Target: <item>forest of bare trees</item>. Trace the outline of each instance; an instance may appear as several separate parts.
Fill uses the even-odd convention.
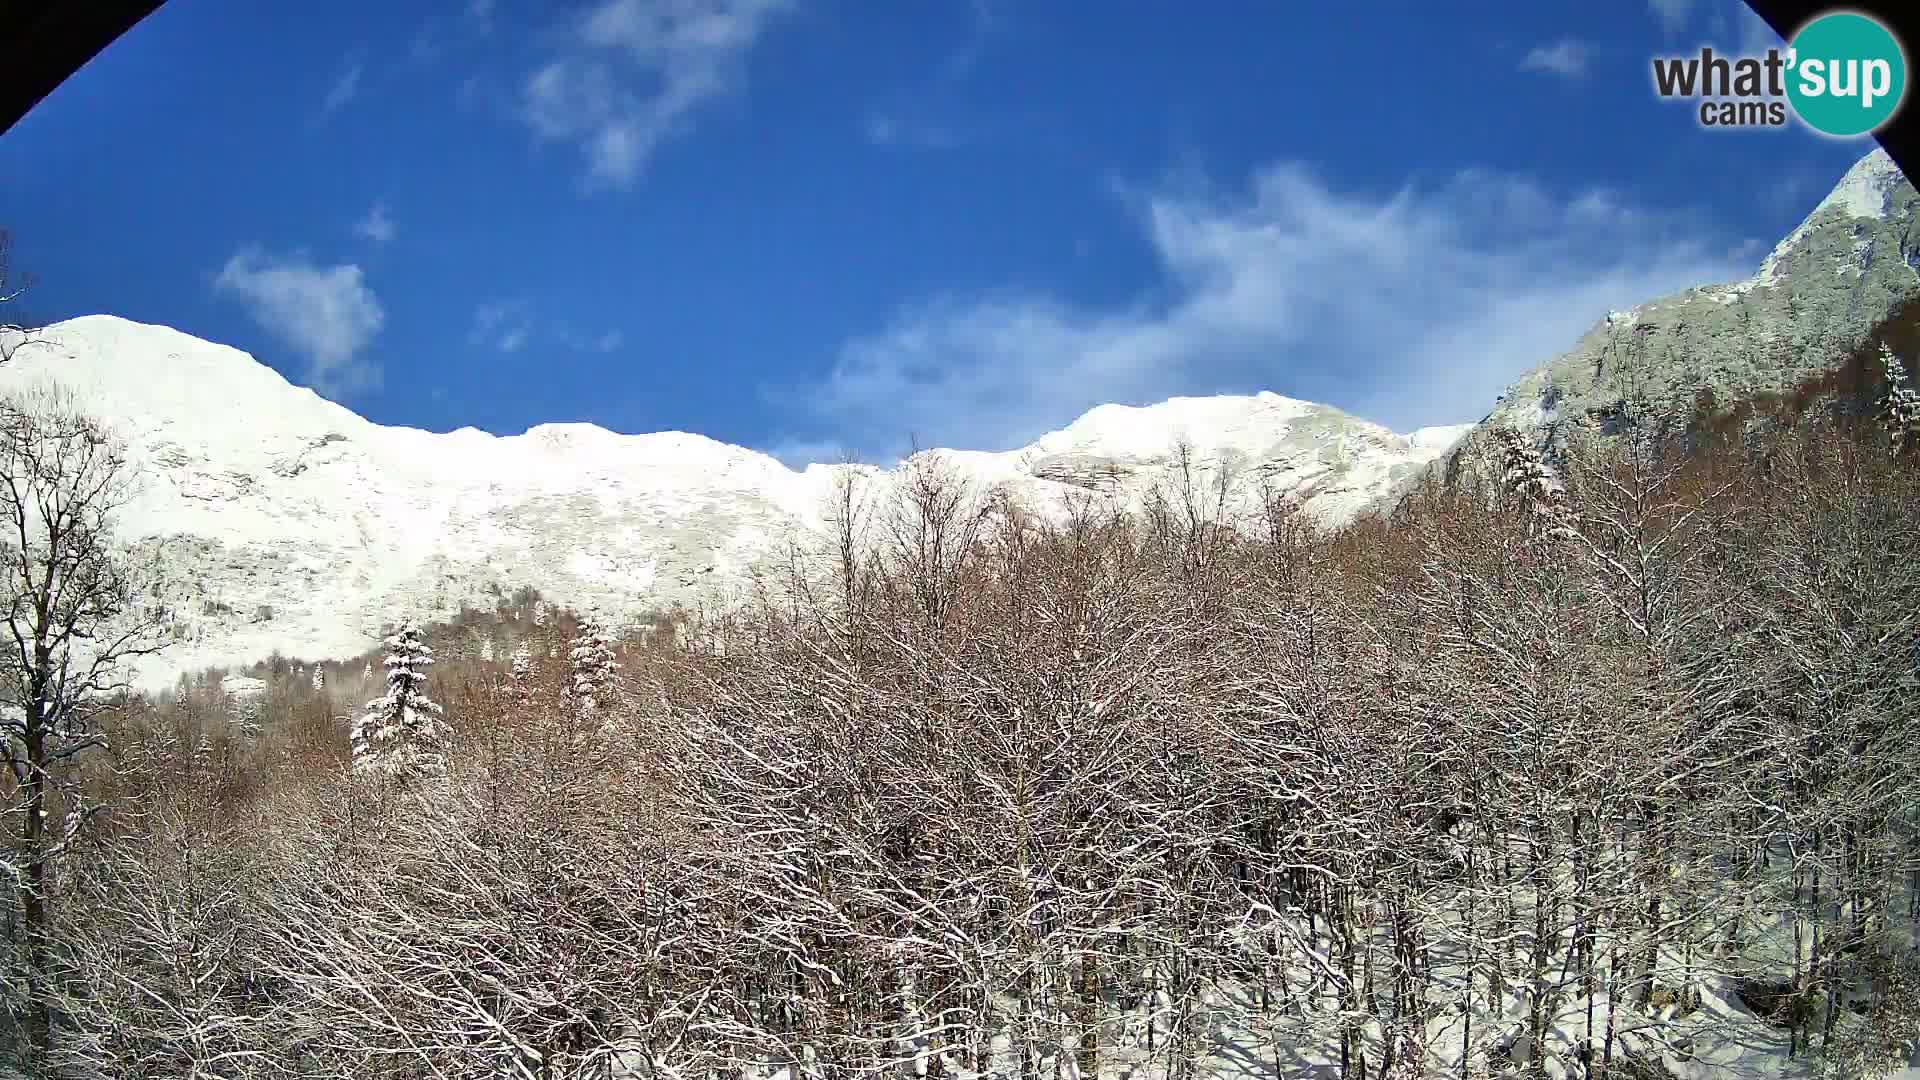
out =
[[[1913,1059],[1920,1004],[1920,476],[1903,399],[1889,393],[1873,424],[1802,424],[1729,439],[1632,437],[1558,449],[1553,465],[1525,438],[1492,443],[1486,479],[1417,491],[1395,515],[1327,534],[1273,496],[1258,523],[1228,523],[1219,503],[1236,478],[1192,462],[1136,513],[1089,493],[1058,515],[1036,514],[918,458],[897,490],[848,481],[830,516],[841,534],[743,608],[622,645],[560,613],[429,633],[441,656],[402,634],[407,705],[433,721],[433,770],[352,769],[352,745],[407,739],[401,718],[353,743],[353,713],[382,718],[371,668],[281,673],[243,731],[229,702],[204,687],[88,713],[93,752],[42,762],[58,785],[15,776],[7,793],[26,813],[98,807],[56,847],[21,847],[38,921],[12,922],[5,1007],[44,1074],[129,1077],[795,1077],[1275,1077],[1662,1076],[1689,1060],[1736,1072],[1769,1051],[1833,1076],[1878,1076]]]

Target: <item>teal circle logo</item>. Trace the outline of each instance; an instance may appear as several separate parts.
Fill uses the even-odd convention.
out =
[[[1828,135],[1846,137],[1870,133],[1886,122],[1900,106],[1906,87],[1906,60],[1899,42],[1885,26],[1871,17],[1851,12],[1837,12],[1818,17],[1801,28],[1790,43],[1787,95],[1798,116],[1813,129]]]

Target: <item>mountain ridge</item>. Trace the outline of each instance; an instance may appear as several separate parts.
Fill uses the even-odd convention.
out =
[[[617,622],[662,609],[719,604],[784,559],[791,541],[825,540],[825,516],[840,478],[856,474],[878,494],[900,472],[868,466],[811,465],[795,470],[762,452],[683,431],[624,435],[587,423],[540,423],[517,435],[496,435],[468,426],[444,433],[378,425],[289,381],[243,352],[165,327],[96,314],[53,325],[0,371],[0,389],[59,383],[125,443],[140,490],[119,515],[120,536],[135,550],[165,562],[178,642],[138,674],[142,686],[163,686],[179,671],[251,662],[273,651],[316,658],[357,655],[402,616],[434,621],[523,586]],[[950,462],[980,495],[997,487],[1040,512],[1064,506],[1066,492],[1091,490],[1134,504],[1165,476],[1176,443],[1186,441],[1199,459],[1267,477],[1323,522],[1344,521],[1443,450],[1465,427],[1428,428],[1403,436],[1330,407],[1265,392],[1243,396],[1177,398],[1147,406],[1105,405],[1013,452],[933,450],[925,458]]]

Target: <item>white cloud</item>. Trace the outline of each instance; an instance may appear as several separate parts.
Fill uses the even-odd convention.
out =
[[[1668,33],[1676,33],[1686,27],[1692,15],[1696,0],[1649,0],[1649,8],[1660,21]]]
[[[528,342],[532,335],[534,325],[530,304],[523,300],[505,300],[480,304],[476,309],[468,341],[476,346],[489,347],[505,353],[517,352]]]
[[[613,353],[625,344],[624,332],[611,330],[596,334],[581,333],[565,322],[537,316],[532,303],[525,299],[504,299],[478,305],[474,312],[468,339],[470,344],[507,353],[518,352],[536,340],[576,352]]]
[[[887,328],[844,345],[830,373],[813,385],[777,389],[800,404],[803,430],[786,433],[789,445],[846,441],[875,457],[898,451],[909,434],[926,444],[982,449],[1016,448],[1103,402],[1148,403],[1176,395],[1266,390],[1331,403],[1401,430],[1479,419],[1514,377],[1564,351],[1610,309],[1748,272],[1727,257],[1731,241],[1683,216],[1634,207],[1606,190],[1555,193],[1524,177],[1472,170],[1443,184],[1379,195],[1334,189],[1302,165],[1284,164],[1259,172],[1247,193],[1228,200],[1166,190],[1128,197],[1157,256],[1161,280],[1130,305],[1079,307],[1040,293],[934,299],[904,311]]]
[[[788,6],[788,0],[599,0],[571,27],[567,51],[530,73],[522,87],[521,116],[540,139],[575,143],[587,159],[589,185],[604,187],[630,185],[661,141],[687,128],[697,107],[736,88],[744,58],[770,19]]]
[[[360,266],[349,264],[319,266],[304,251],[282,256],[247,247],[230,258],[213,281],[214,289],[243,301],[257,324],[306,358],[308,380],[316,390],[330,397],[376,389],[380,383],[380,369],[358,357],[383,325],[385,314],[376,296],[366,284]]]
[[[596,335],[583,334],[564,324],[560,324],[554,329],[552,337],[562,346],[573,351],[607,353],[617,351],[624,343],[624,334],[618,330],[612,330]]]
[[[1586,74],[1590,57],[1590,50],[1586,44],[1574,38],[1564,38],[1550,45],[1535,47],[1526,54],[1520,66],[1522,71],[1539,71],[1567,78],[1580,78]]]
[[[396,227],[384,202],[375,202],[364,217],[353,225],[353,233],[377,245],[384,245],[392,240],[396,232]]]
[[[350,103],[358,95],[359,85],[365,69],[364,60],[357,55],[349,58],[344,69],[331,86],[323,101],[322,108],[323,115],[330,115]]]

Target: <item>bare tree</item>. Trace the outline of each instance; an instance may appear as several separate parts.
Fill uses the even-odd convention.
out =
[[[30,278],[13,270],[11,258],[12,241],[11,234],[5,230],[0,230],[0,310],[6,311],[6,315],[0,317],[0,364],[10,360],[19,348],[39,340],[36,334],[38,327],[30,320],[20,315],[16,306],[20,299],[33,283]]]
[[[911,590],[927,626],[936,629],[942,626],[974,556],[985,521],[982,503],[955,464],[935,451],[917,453],[902,467],[895,511],[886,526],[888,552]]]
[[[876,585],[871,534],[870,478],[857,462],[850,458],[839,464],[825,520],[831,531],[834,578],[839,588],[850,651],[858,652],[862,619],[871,605]]]
[[[124,452],[98,423],[82,414],[63,393],[46,391],[0,401],[0,600],[9,615],[0,667],[0,692],[10,712],[2,722],[13,797],[6,810],[16,842],[14,869],[24,951],[28,1043],[44,1053],[52,1035],[45,980],[49,864],[94,812],[61,779],[72,759],[104,743],[94,721],[125,689],[125,662],[161,649],[166,615],[158,605],[143,603],[140,577],[113,544],[112,521],[130,493],[130,474]]]

